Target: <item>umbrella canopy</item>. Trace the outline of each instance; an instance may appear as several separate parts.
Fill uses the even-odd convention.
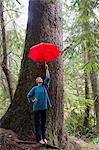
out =
[[[52,60],[56,59],[59,55],[61,51],[59,50],[55,44],[49,43],[41,43],[37,45],[36,45],[32,47],[31,47],[29,52],[28,57],[34,61],[35,62],[50,62]]]

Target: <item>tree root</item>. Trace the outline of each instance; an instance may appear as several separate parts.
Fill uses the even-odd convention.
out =
[[[42,150],[44,150],[48,149],[49,150],[53,149],[54,150],[58,149],[60,150],[62,149],[58,147],[53,145],[47,144],[43,145],[39,143],[38,143],[35,141],[25,141],[18,139],[16,134],[12,131],[10,130],[6,130],[2,128],[0,128],[0,142],[1,140],[0,146],[0,150],[39,150],[37,149]]]
[[[84,140],[83,143],[78,141],[79,140],[73,141],[75,140],[65,139],[64,137],[64,142],[62,147],[61,148],[57,146],[49,144],[45,144],[43,145],[39,143],[38,144],[35,140],[34,141],[32,137],[28,140],[30,141],[26,140],[26,141],[19,139],[16,133],[11,130],[7,130],[7,129],[0,128],[0,150],[48,150],[46,149],[51,150],[58,150],[56,149],[60,150],[64,149],[65,150],[88,150],[86,149],[89,147],[85,146],[84,148],[85,143],[84,145]],[[99,150],[96,148],[92,148],[94,149],[88,149],[89,150]]]

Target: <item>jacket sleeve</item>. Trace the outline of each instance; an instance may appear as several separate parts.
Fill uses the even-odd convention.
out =
[[[27,98],[28,102],[31,102],[33,98],[35,95],[34,90],[35,92],[35,88],[33,87],[29,92],[27,95]]]
[[[43,84],[47,90],[49,88],[50,78],[46,77],[44,81],[44,84]]]

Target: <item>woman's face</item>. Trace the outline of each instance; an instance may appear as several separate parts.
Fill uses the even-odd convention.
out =
[[[41,77],[37,77],[36,80],[37,85],[38,84],[42,84],[43,83],[43,79]]]

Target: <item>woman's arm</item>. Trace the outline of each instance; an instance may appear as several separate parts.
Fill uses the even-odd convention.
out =
[[[34,95],[34,86],[29,92],[27,95],[28,102],[33,102],[32,99],[33,101]]]
[[[47,89],[48,89],[50,81],[50,74],[48,69],[48,65],[46,63],[45,65],[46,73],[46,77],[44,81],[44,85],[46,88]]]
[[[50,74],[49,71],[48,66],[49,65],[45,64],[46,73],[46,77],[50,78]]]

